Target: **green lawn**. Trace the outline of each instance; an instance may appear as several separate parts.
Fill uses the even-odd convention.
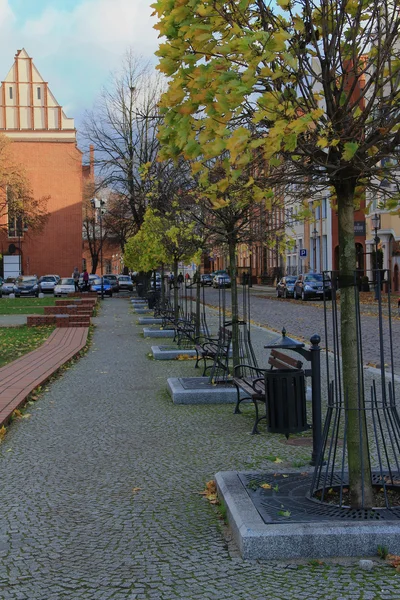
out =
[[[48,337],[54,329],[54,326],[34,327],[20,326],[22,327],[14,327],[0,328],[0,367],[39,347]]]
[[[43,314],[43,306],[51,306],[55,305],[55,298],[52,296],[42,298],[4,298],[6,297],[0,298],[0,315],[15,314]]]

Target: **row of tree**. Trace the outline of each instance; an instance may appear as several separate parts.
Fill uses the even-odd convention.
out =
[[[122,221],[130,220],[131,229],[126,234],[136,234],[125,253],[129,264],[152,268],[155,260],[175,263],[177,257],[167,243],[182,247],[182,257],[195,254],[185,246],[188,233],[202,251],[206,244],[225,244],[232,278],[233,341],[237,319],[236,256],[239,243],[260,237],[264,243],[276,243],[274,232],[284,230],[285,223],[274,218],[295,190],[296,200],[311,198],[328,187],[332,204],[337,207],[339,226],[343,388],[349,404],[349,433],[347,441],[352,505],[372,506],[371,464],[359,457],[369,455],[366,447],[360,449],[360,440],[367,440],[365,419],[358,417],[365,403],[358,381],[354,295],[351,288],[356,261],[354,238],[354,210],[369,193],[389,193],[392,207],[399,199],[398,158],[400,147],[400,22],[400,0],[362,0],[357,2],[333,0],[278,0],[275,6],[262,0],[233,0],[225,3],[212,0],[157,0],[153,5],[158,21],[156,26],[164,40],[158,49],[159,69],[169,80],[160,102],[161,83],[129,53],[121,74],[116,78],[111,92],[104,92],[101,106],[87,121],[86,134],[95,147],[102,184],[112,188],[122,209]],[[157,245],[160,239],[168,240],[162,251]]]

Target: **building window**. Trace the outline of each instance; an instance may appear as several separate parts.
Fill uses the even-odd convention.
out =
[[[8,237],[13,238],[17,237],[21,237],[28,228],[21,215],[15,216],[17,215],[8,214]]]
[[[325,219],[327,218],[327,198],[323,198],[322,201],[322,218]]]
[[[9,87],[9,98],[12,99],[13,99],[13,88],[11,87]]]
[[[328,243],[327,236],[323,234],[322,239],[322,244],[323,264],[323,270],[326,271],[328,270]]]
[[[88,270],[87,269],[87,263],[86,258],[83,258],[82,261],[82,271]]]
[[[107,259],[105,261],[105,270],[106,274],[110,274],[112,273],[112,269],[111,260]]]
[[[316,205],[315,210],[315,220],[320,220],[320,205]]]
[[[40,100],[41,98],[41,89],[39,86],[37,89],[37,99]]]

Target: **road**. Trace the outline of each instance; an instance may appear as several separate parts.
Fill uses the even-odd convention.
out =
[[[288,336],[304,339],[307,343],[312,335],[317,334],[321,336],[321,345],[326,348],[326,337],[328,341],[328,349],[333,350],[333,328],[332,309],[327,310],[326,329],[327,337],[325,333],[324,311],[322,302],[314,301],[303,302],[299,300],[277,298],[266,295],[263,291],[252,289],[250,297],[250,317],[252,322],[280,332],[284,326]],[[381,364],[380,353],[378,318],[376,314],[362,314],[361,319],[361,326],[363,345],[363,363],[375,366]],[[392,333],[395,346],[393,350],[393,364],[395,373],[400,375],[400,348],[395,343],[400,337],[400,321],[396,314],[392,320]],[[383,317],[383,349],[384,359],[383,364],[392,365],[390,345],[389,321],[387,317]],[[205,288],[205,299],[207,304],[218,307],[219,291],[211,288]],[[230,290],[226,290],[226,309],[230,310]],[[242,311],[243,301],[240,287],[239,296],[239,310]],[[340,322],[340,311],[338,317]]]

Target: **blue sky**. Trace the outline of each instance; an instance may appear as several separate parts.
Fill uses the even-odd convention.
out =
[[[152,27],[155,21],[151,16],[150,0],[0,0],[0,80],[4,78],[12,65],[16,51],[23,47],[33,59],[37,68],[68,116],[74,118],[78,128],[85,110],[92,108],[102,86],[107,84],[111,72],[118,70],[121,57],[130,46],[138,54],[157,63],[153,53],[157,48],[157,34]]]

